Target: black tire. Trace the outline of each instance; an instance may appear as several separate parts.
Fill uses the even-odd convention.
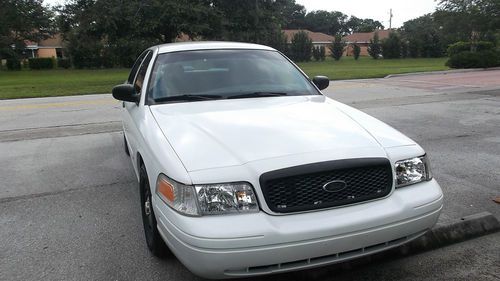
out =
[[[125,135],[123,136],[124,148],[126,155],[130,156],[130,154],[127,142]]]
[[[140,184],[141,210],[143,223],[145,234],[146,241],[148,248],[152,254],[158,257],[163,258],[167,256],[170,252],[159,232],[157,228],[157,221],[153,209],[151,198],[151,191],[147,174],[146,170],[143,164],[141,164],[140,169]]]

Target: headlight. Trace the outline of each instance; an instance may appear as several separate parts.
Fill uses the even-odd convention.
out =
[[[192,216],[213,215],[233,213],[249,213],[258,212],[259,208],[253,188],[249,183],[242,182],[236,183],[211,184],[190,186],[179,183],[160,173],[157,181],[156,192],[165,203],[180,213]]]
[[[259,210],[255,194],[251,185],[247,183],[242,182],[240,183],[214,184],[204,185],[197,185],[195,186],[199,202],[200,211],[204,215],[211,215],[233,213],[250,213],[257,212]]]
[[[408,159],[396,162],[395,166],[396,178],[396,188],[432,179],[429,162],[428,161],[426,155],[422,156]]]

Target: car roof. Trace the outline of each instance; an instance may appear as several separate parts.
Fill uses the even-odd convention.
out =
[[[171,43],[159,45],[152,47],[153,48],[157,47],[159,49],[159,53],[164,53],[184,51],[201,50],[234,49],[242,49],[263,50],[267,50],[276,51],[272,48],[267,46],[257,44],[247,43],[232,42],[202,41],[193,41],[191,42],[187,42]]]

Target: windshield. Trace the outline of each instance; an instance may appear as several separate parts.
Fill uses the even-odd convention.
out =
[[[196,101],[211,99],[242,98],[269,96],[300,95],[318,95],[317,91],[300,71],[278,52],[262,50],[203,50],[160,54],[154,66],[148,89],[148,99],[150,104],[167,102]]]

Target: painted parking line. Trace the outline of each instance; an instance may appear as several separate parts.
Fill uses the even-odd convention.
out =
[[[28,104],[23,104],[4,106],[0,106],[0,111],[24,110],[27,109],[37,109],[56,108],[73,107],[77,106],[92,105],[105,105],[118,104],[117,100],[98,99],[100,100],[90,100],[80,101],[62,102],[50,103]]]

